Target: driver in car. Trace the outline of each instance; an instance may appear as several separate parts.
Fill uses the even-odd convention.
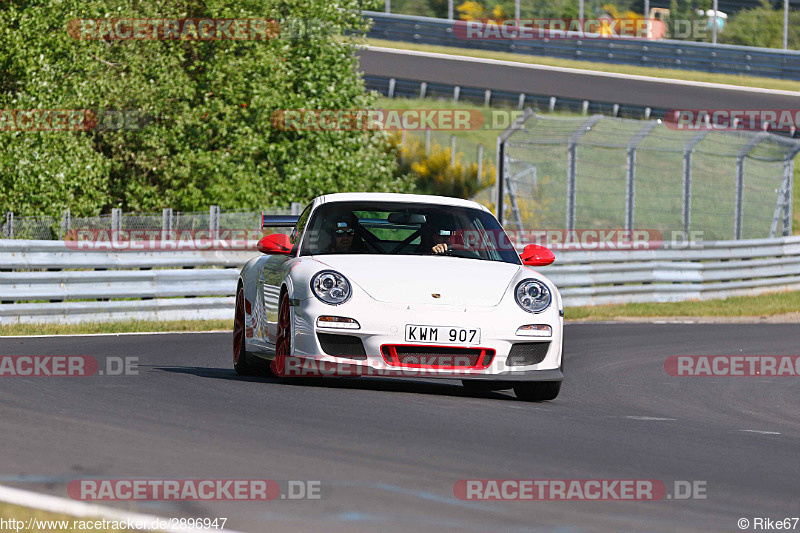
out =
[[[429,254],[444,254],[450,250],[449,242],[451,237],[452,232],[445,227],[449,226],[440,220],[432,220],[422,226],[421,240],[416,253]]]
[[[333,224],[331,229],[332,241],[325,253],[350,253],[353,249],[355,230],[355,223],[348,217],[339,217]]]

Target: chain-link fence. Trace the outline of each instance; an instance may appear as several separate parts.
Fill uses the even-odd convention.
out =
[[[53,240],[65,238],[70,232],[89,230],[94,231],[126,231],[149,230],[185,231],[212,230],[257,230],[261,228],[261,211],[221,211],[218,206],[211,206],[207,212],[180,212],[167,207],[160,213],[125,213],[120,209],[112,209],[112,213],[91,217],[72,217],[68,209],[59,217],[18,217],[11,213],[6,213],[0,233],[0,238],[9,239]],[[299,215],[303,205],[295,202],[289,208],[270,208],[262,213],[276,215]]]
[[[529,110],[498,138],[498,161],[502,161],[501,194],[494,197],[501,205],[503,223],[510,227],[520,229],[649,229],[661,231],[701,232],[704,240],[764,238],[791,234],[791,215],[793,159],[800,150],[800,142],[768,133],[744,131],[675,130],[658,121],[643,121],[600,116],[574,118],[541,117]]]

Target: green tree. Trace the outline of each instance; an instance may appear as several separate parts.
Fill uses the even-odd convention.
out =
[[[356,190],[408,190],[409,183],[392,179],[397,164],[386,135],[380,132],[340,131],[283,131],[274,127],[270,118],[276,109],[361,109],[373,102],[356,71],[353,44],[358,38],[341,38],[344,30],[356,35],[367,27],[356,8],[369,7],[354,0],[332,3],[325,0],[217,1],[190,0],[178,3],[155,0],[61,0],[9,0],[0,9],[0,109],[136,109],[153,120],[139,131],[35,132],[0,131],[0,211],[11,210],[21,214],[55,213],[69,206],[74,215],[94,214],[118,206],[131,210],[153,210],[168,206],[183,210],[205,209],[212,202],[224,208],[255,208],[306,200],[321,193]],[[275,18],[285,27],[309,21],[311,36],[265,40],[78,40],[67,34],[69,20],[89,18]]]
[[[712,0],[670,0],[670,14],[667,23],[667,27],[670,37],[684,40],[697,41],[703,41],[710,40],[711,30],[699,33],[696,33],[694,29],[699,26],[705,29],[707,18],[704,13],[712,7]],[[702,10],[703,14],[697,12]]]
[[[725,31],[719,34],[719,41],[723,43],[759,47],[782,48],[783,44],[783,9],[773,9],[767,0],[762,0],[760,6],[740,11],[728,19]],[[788,45],[789,49],[800,49],[800,11],[795,9],[790,11]]]

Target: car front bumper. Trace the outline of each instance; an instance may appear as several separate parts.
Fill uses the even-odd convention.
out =
[[[287,369],[310,375],[343,376],[426,377],[517,382],[522,381],[559,381],[563,379],[561,368],[563,323],[556,301],[543,313],[533,314],[523,311],[512,301],[513,306],[503,302],[493,307],[471,307],[444,305],[398,304],[374,301],[347,302],[339,306],[331,306],[312,298],[293,302],[293,319],[294,345]],[[494,356],[488,365],[458,366],[451,365],[390,363],[382,354],[382,346],[421,346],[405,340],[407,324],[470,328],[481,328],[481,341],[471,344],[447,344],[425,343],[421,350],[436,354],[439,348],[478,348],[494,351]],[[328,355],[320,343],[318,333],[359,337],[367,357],[358,358]],[[546,354],[539,364],[509,365],[508,356],[514,343],[549,343]],[[324,315],[350,318],[358,321],[359,329],[341,329],[318,326],[317,319]],[[553,334],[547,338],[516,335],[518,327],[530,324],[550,325]]]

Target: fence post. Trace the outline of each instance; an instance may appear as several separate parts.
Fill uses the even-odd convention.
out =
[[[70,230],[71,220],[71,216],[69,207],[66,210],[62,212],[61,225],[61,238],[65,237]]]
[[[635,203],[635,176],[636,154],[635,148],[629,146],[627,152],[626,192],[625,223],[625,230],[628,232],[632,231],[633,227]]]
[[[300,215],[302,212],[303,208],[303,204],[300,202],[292,202],[290,208],[290,214],[294,216],[296,215]]]
[[[122,229],[122,208],[112,208],[111,217],[111,227],[112,235],[119,235]]]
[[[683,176],[682,199],[682,216],[683,230],[686,238],[688,239],[691,225],[691,189],[692,167],[692,153],[695,148],[707,135],[708,131],[698,132],[684,147],[683,158]]]
[[[456,161],[456,136],[451,134],[450,139],[450,143],[451,159],[450,166],[455,169]]]
[[[396,83],[396,79],[394,78],[390,78],[389,83],[388,94],[388,98],[392,99],[394,96]]]
[[[430,156],[431,144],[431,130],[426,128],[425,133],[425,152],[426,156]]]
[[[424,99],[426,95],[427,87],[427,82],[422,82],[420,86],[420,92],[419,97],[420,99]]]
[[[626,198],[625,230],[629,232],[633,230],[635,206],[635,178],[636,156],[636,148],[659,123],[656,120],[648,123],[637,132],[629,141],[627,149],[627,157]]]
[[[495,200],[495,215],[502,226],[504,222],[504,184],[505,178],[506,142],[516,130],[520,129],[526,120],[536,114],[529,108],[528,108],[507,128],[497,137],[497,148],[496,157],[497,165],[496,169]]]
[[[739,241],[742,237],[743,211],[744,175],[744,164],[745,158],[749,152],[759,144],[768,134],[765,132],[760,132],[755,136],[737,153],[736,166],[735,214],[734,219],[734,239]]]
[[[220,227],[220,215],[219,206],[211,205],[209,212],[210,216],[209,221],[209,229],[214,240],[218,239],[218,235]]]
[[[483,145],[478,143],[477,152],[477,183],[479,190],[482,180],[483,155]]]
[[[785,196],[783,228],[783,236],[792,236],[793,215],[792,211],[793,193],[794,158],[800,149],[800,147],[786,155],[784,166],[784,174],[787,185],[784,191]]]
[[[172,208],[162,208],[162,240],[167,240],[170,236],[173,229],[173,212]]]
[[[6,216],[6,224],[5,233],[8,239],[14,239],[14,216],[13,212],[9,211]]]
[[[592,116],[577,130],[570,134],[568,142],[567,190],[566,225],[566,230],[574,230],[576,221],[576,184],[577,162],[577,141],[596,124],[603,116],[598,114]]]

